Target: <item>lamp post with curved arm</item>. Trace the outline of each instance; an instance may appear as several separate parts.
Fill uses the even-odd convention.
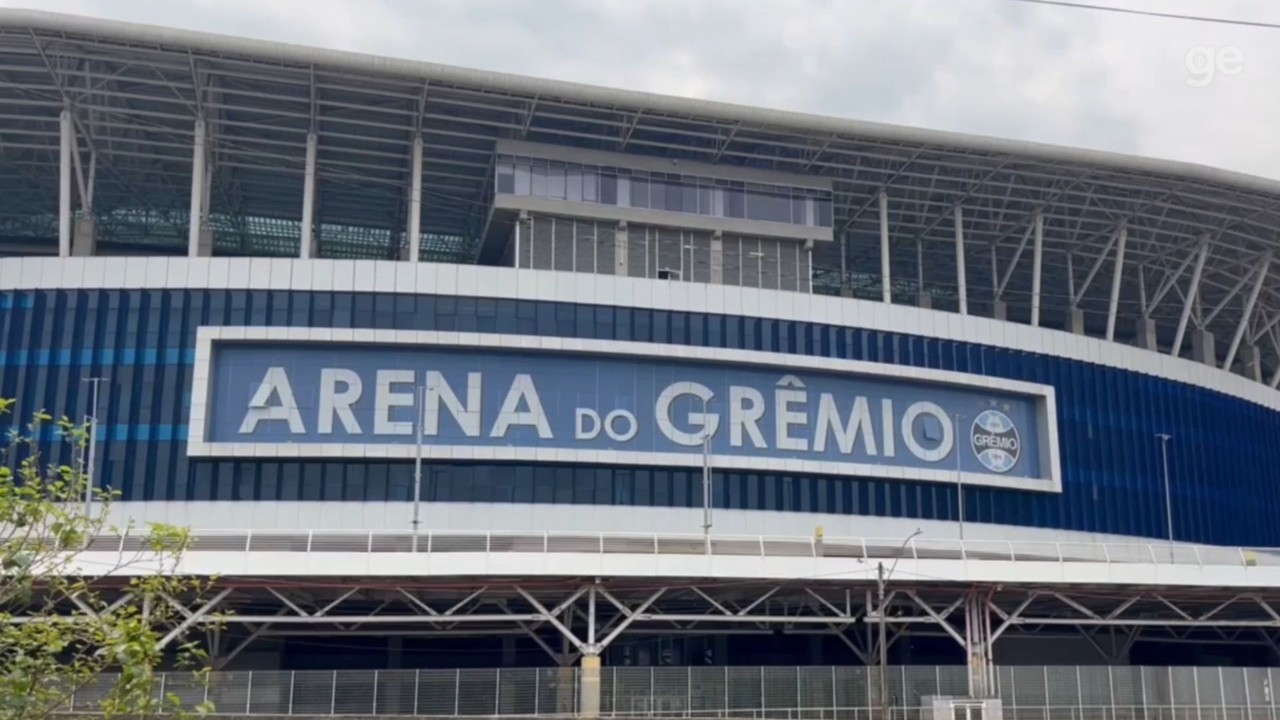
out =
[[[922,529],[916,529],[913,533],[906,537],[898,549],[894,561],[886,574],[883,561],[878,562],[877,569],[877,586],[879,626],[878,639],[878,655],[881,720],[889,720],[889,706],[887,688],[887,617],[885,613],[885,588],[892,576],[906,546],[916,537],[922,534]]]

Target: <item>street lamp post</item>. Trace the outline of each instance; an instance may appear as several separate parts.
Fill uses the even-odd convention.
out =
[[[887,620],[885,604],[885,594],[886,586],[896,569],[897,563],[901,558],[903,549],[916,537],[922,534],[923,530],[917,529],[905,539],[898,550],[893,563],[886,573],[883,561],[877,563],[877,603],[879,620],[878,635],[878,671],[880,696],[881,720],[889,720],[889,704],[887,688]]]
[[[91,390],[90,407],[87,419],[88,430],[87,459],[84,464],[84,510],[86,519],[92,516],[92,500],[95,480],[97,433],[99,414],[100,383],[106,378],[98,376],[83,378],[83,382],[91,383]]]
[[[1156,436],[1161,442],[1163,473],[1163,478],[1166,512],[1166,527],[1170,549],[1171,563],[1173,560],[1174,547],[1174,534],[1169,473],[1168,452],[1168,445],[1171,435],[1159,432]]]
[[[964,416],[958,413],[953,415],[954,431],[955,459],[956,485],[958,504],[958,537],[962,544],[964,540],[964,508],[963,487],[962,468],[961,459],[962,455],[960,435],[961,424]]]
[[[414,405],[415,410],[414,431],[415,453],[413,499],[413,512],[411,524],[413,531],[413,551],[417,551],[418,538],[420,523],[420,501],[422,478],[422,439],[423,429],[422,425],[426,404],[426,388],[423,384],[417,388],[417,401]]]
[[[711,430],[706,426],[708,405],[706,399],[703,399],[703,416],[704,430],[702,434],[702,483],[703,505],[703,528],[705,552],[710,556],[711,550],[712,506],[712,485],[710,453]]]

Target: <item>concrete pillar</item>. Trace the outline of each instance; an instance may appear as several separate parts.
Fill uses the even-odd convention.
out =
[[[995,320],[1006,321],[1008,318],[1008,307],[1006,302],[1000,300],[994,301],[993,312],[993,316]]]
[[[1261,348],[1252,344],[1245,344],[1241,352],[1241,357],[1244,367],[1244,375],[1252,379],[1257,382],[1262,382],[1263,377],[1262,370],[1262,357]]]
[[[1158,345],[1157,326],[1154,320],[1147,318],[1141,318],[1136,321],[1136,345],[1144,349],[1152,351],[1158,351]]]
[[[881,191],[878,198],[879,204],[879,217],[880,241],[882,297],[882,301],[886,303],[892,303],[892,289],[890,240],[888,200],[886,192]]]
[[[1081,309],[1072,307],[1068,312],[1067,330],[1074,334],[1085,335],[1085,322],[1084,313]]]
[[[617,227],[615,238],[615,274],[619,276],[629,276],[629,241],[628,226],[626,222],[620,222]]]
[[[1192,341],[1192,360],[1216,367],[1217,363],[1215,337],[1210,331],[1197,329],[1191,331]]]
[[[197,238],[196,253],[195,257],[212,257],[213,253],[213,230],[209,227],[202,227]]]
[[[954,225],[955,245],[958,312],[963,315],[968,315],[967,292],[966,259],[965,255],[962,206],[958,205],[954,208]]]
[[[1040,326],[1040,319],[1042,303],[1042,293],[1043,239],[1043,217],[1038,210],[1033,218],[1033,235],[1034,239],[1033,262],[1033,279],[1031,313],[1031,325],[1036,327]]]
[[[721,231],[715,231],[711,237],[710,244],[710,282],[713,284],[723,284],[723,237]]]
[[[408,214],[406,230],[406,240],[401,259],[419,263],[420,255],[421,231],[423,142],[421,134],[416,134],[411,147],[411,183],[408,206]]]
[[[59,208],[58,212],[59,238],[59,257],[70,257],[72,250],[72,231],[73,222],[72,207],[73,121],[69,110],[65,109],[60,113],[59,188]]]
[[[206,121],[202,118],[197,118],[194,123],[193,136],[191,186],[189,212],[188,257],[208,257],[208,253],[200,254],[200,238],[207,225],[206,185],[208,178],[206,171],[207,152],[206,148],[207,132]]]
[[[95,221],[93,217],[85,215],[76,219],[74,229],[71,251],[72,256],[79,257],[91,257],[96,255],[96,242]]]
[[[917,303],[920,308],[928,309],[932,309],[932,297],[929,293],[921,291],[917,293]]]
[[[307,134],[304,167],[304,184],[301,220],[300,255],[301,259],[309,259],[315,257],[317,252],[314,214],[316,189],[316,161],[318,149],[318,135],[314,131]]]
[[[601,658],[597,655],[583,655],[581,663],[579,717],[591,720],[600,716],[601,694]]]

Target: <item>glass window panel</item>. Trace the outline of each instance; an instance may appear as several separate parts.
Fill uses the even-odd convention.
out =
[[[631,189],[630,196],[631,208],[650,208],[650,184],[648,181],[633,178],[631,182]]]
[[[596,172],[588,170],[583,172],[582,177],[582,197],[584,202],[597,202],[599,199],[598,187],[599,177]]]
[[[666,186],[666,208],[668,211],[679,212],[683,210],[683,195],[681,187],[675,184],[670,184]]]
[[[566,199],[566,171],[564,167],[551,166],[548,172],[548,189],[547,196],[552,199]]]
[[[601,186],[600,191],[600,203],[606,205],[616,206],[618,193],[617,188],[617,177],[610,175],[602,175],[600,179]]]
[[[531,195],[531,170],[528,162],[521,162],[515,166],[514,177],[514,194],[526,196]]]
[[[745,218],[746,201],[745,193],[741,190],[725,190],[726,201],[725,216],[732,218]]]
[[[567,173],[567,199],[576,202],[581,202],[583,199],[583,174],[581,170],[576,168],[570,168]]]
[[[535,163],[532,169],[532,187],[531,194],[536,197],[546,197],[548,192],[548,175],[549,169],[545,163]]]
[[[497,175],[497,192],[509,194],[513,193],[515,189],[515,175],[514,168],[509,165],[503,165],[498,168]]]
[[[682,211],[690,213],[698,213],[698,189],[692,185],[684,185],[681,188]]]
[[[832,202],[825,200],[816,200],[817,220],[817,225],[821,227],[833,227],[832,208]]]

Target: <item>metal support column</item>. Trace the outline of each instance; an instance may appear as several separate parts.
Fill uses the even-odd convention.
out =
[[[58,219],[59,235],[58,253],[60,257],[69,257],[71,253],[72,229],[73,220],[72,213],[72,155],[74,127],[70,110],[65,108],[60,113],[59,188],[59,215]]]
[[[1043,217],[1041,212],[1037,211],[1034,216],[1033,225],[1034,244],[1033,251],[1033,267],[1031,313],[1031,324],[1034,328],[1039,326],[1042,303],[1042,292],[1041,288],[1043,260]]]
[[[1173,344],[1170,351],[1171,355],[1178,356],[1180,352],[1191,313],[1198,295],[1198,291],[1209,248],[1207,238],[1201,243],[1198,253]]]
[[[881,720],[889,720],[889,696],[887,682],[887,616],[885,602],[885,586],[888,580],[883,562],[879,562],[877,566],[877,609],[878,631],[877,650],[878,654],[876,687],[878,691],[878,698],[881,711]]]
[[[1257,275],[1241,316],[1222,368],[1230,372],[1233,363],[1242,341],[1260,293],[1266,281],[1273,255],[1268,251],[1263,258],[1256,271]]]
[[[206,173],[205,169],[206,157],[206,121],[202,118],[196,118],[194,125],[194,135],[192,155],[192,168],[189,219],[188,257],[200,257],[200,239],[206,215],[205,199],[207,195],[205,191]]]
[[[880,234],[881,268],[882,298],[883,302],[892,303],[891,274],[889,221],[888,212],[888,198],[886,192],[881,191],[879,195],[879,216]]]
[[[306,140],[305,171],[304,181],[301,234],[301,246],[300,257],[304,259],[311,259],[315,252],[314,210],[316,178],[316,157],[318,145],[318,136],[314,131],[308,133]]]
[[[962,205],[956,205],[954,211],[956,270],[956,275],[958,287],[957,293],[959,313],[963,315],[968,315],[967,296],[967,286],[965,260]]]
[[[421,133],[415,135],[412,146],[411,169],[411,181],[407,233],[407,243],[410,262],[420,262],[421,230],[423,143]]]
[[[1106,337],[1107,341],[1114,341],[1114,336],[1123,271],[1125,250],[1127,239],[1127,224],[1121,224],[1117,231],[1117,237],[1115,255],[1115,263],[1111,288],[1107,322]]]
[[[973,698],[988,698],[994,696],[993,669],[990,657],[991,632],[989,615],[987,611],[986,600],[982,590],[974,589],[967,592],[964,603],[965,617],[965,643],[968,662],[968,684],[969,696]]]

